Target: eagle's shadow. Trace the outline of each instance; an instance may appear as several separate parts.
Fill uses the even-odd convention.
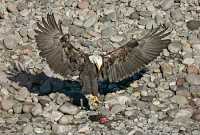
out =
[[[81,105],[81,98],[83,102],[83,106],[87,109],[90,109],[87,98],[85,96],[81,91],[81,87],[79,82],[78,81],[66,80],[62,80],[57,78],[49,77],[44,73],[43,72],[38,74],[32,74],[28,72],[24,71],[19,71],[16,73],[9,74],[8,79],[15,82],[19,84],[19,86],[26,87],[29,91],[33,93],[37,93],[41,96],[56,92],[63,93],[67,96],[69,96],[72,100],[73,98],[72,103],[79,106]],[[106,81],[100,82],[99,83],[100,90],[100,94],[106,95],[108,93],[115,92],[125,88],[129,87],[130,83],[141,78],[147,71],[147,69],[143,69],[136,73],[132,76],[126,79],[116,83],[110,83]]]

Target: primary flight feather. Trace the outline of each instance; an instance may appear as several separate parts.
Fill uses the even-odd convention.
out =
[[[40,55],[44,58],[46,58],[47,62],[54,72],[59,73],[64,76],[71,75],[78,75],[81,83],[83,93],[98,95],[98,81],[100,78],[104,80],[108,80],[110,82],[117,82],[129,77],[134,74],[137,70],[150,62],[160,55],[163,49],[167,48],[171,41],[170,39],[162,39],[170,34],[170,32],[166,32],[167,28],[165,27],[159,27],[153,30],[146,35],[140,40],[132,40],[128,42],[128,43],[105,55],[89,55],[74,47],[70,42],[69,38],[69,34],[65,34],[63,33],[60,19],[57,24],[53,14],[47,14],[47,19],[42,18],[42,26],[39,22],[37,25],[39,30],[35,30],[36,34],[35,38],[39,49],[41,51]]]

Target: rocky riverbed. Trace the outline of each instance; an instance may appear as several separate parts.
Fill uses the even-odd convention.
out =
[[[200,36],[200,0],[16,0],[0,0],[0,111],[0,135],[77,135],[81,134],[94,135],[200,135],[200,130]],[[47,12],[53,12],[55,16],[56,20],[61,19],[64,33],[70,33],[73,44],[88,53],[94,53],[95,51],[104,52],[110,51],[121,46],[133,38],[140,38],[153,27],[156,27],[162,24],[169,27],[172,31],[168,37],[173,41],[166,50],[164,50],[160,56],[135,75],[124,82],[112,84],[102,84],[101,93],[105,94],[102,106],[96,111],[89,109],[89,104],[86,98],[80,94],[80,85],[76,80],[77,76],[70,78],[64,78],[50,70],[45,60],[40,57],[34,37],[35,33],[36,23],[41,20],[41,17],[46,17]],[[84,104],[84,108],[80,108],[80,99],[82,99]]]

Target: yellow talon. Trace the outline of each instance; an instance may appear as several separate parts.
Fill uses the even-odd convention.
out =
[[[90,95],[89,98],[89,102],[91,107],[96,110],[97,109],[99,108],[101,102],[97,96]]]

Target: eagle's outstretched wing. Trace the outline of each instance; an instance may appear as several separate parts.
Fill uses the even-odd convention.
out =
[[[60,74],[65,76],[70,75],[79,75],[79,70],[80,66],[84,63],[84,54],[79,50],[75,48],[70,44],[68,35],[63,33],[61,26],[61,21],[59,20],[57,25],[57,23],[53,14],[47,14],[47,22],[43,17],[42,20],[42,25],[39,23],[37,23],[39,30],[35,30],[36,34],[35,38],[39,49],[41,51],[40,55],[44,58],[46,58],[47,62],[52,70],[56,73],[60,73]]]
[[[158,56],[159,56],[163,49],[167,48],[171,41],[170,39],[162,39],[164,38],[170,34],[172,32],[166,32],[167,28],[163,26],[157,27],[159,28],[154,29],[141,39],[137,41],[138,40],[133,40],[129,42],[123,46],[112,52],[111,52],[104,57],[103,74],[103,78],[107,79],[111,82],[117,82],[129,77],[135,73],[138,69],[147,64]]]

